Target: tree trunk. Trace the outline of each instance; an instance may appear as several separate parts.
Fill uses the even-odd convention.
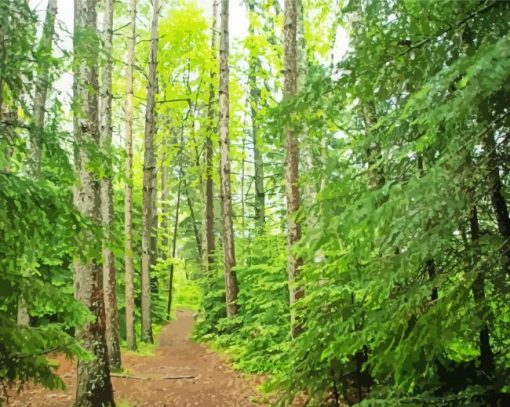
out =
[[[152,343],[153,339],[151,319],[151,281],[150,274],[152,247],[151,241],[153,216],[153,203],[155,183],[155,171],[156,167],[154,145],[154,138],[156,131],[156,120],[155,101],[157,90],[157,67],[158,33],[159,0],[153,0],[153,14],[151,30],[151,40],[149,69],[147,91],[146,114],[145,129],[145,142],[143,176],[143,211],[142,234],[142,333],[142,341]]]
[[[185,185],[186,196],[188,207],[190,211],[190,218],[191,216],[193,230],[198,254],[200,259],[200,251],[202,246],[201,235],[200,231],[197,227],[197,222],[194,209],[192,200],[191,199],[189,186],[187,185],[186,180],[183,180],[183,181]]]
[[[245,166],[246,162],[245,158],[246,146],[246,139],[244,133],[241,142],[242,146],[241,153],[241,181],[240,179],[241,197],[240,201],[241,209],[241,221],[240,234],[243,239],[245,236],[245,179]]]
[[[249,73],[250,103],[250,110],[252,129],[252,139],[254,159],[255,200],[255,218],[259,234],[263,231],[265,224],[265,202],[264,179],[264,174],[263,157],[260,148],[258,136],[258,127],[257,114],[260,109],[260,90],[257,84],[257,71],[260,67],[260,62],[253,46],[250,50]],[[250,24],[248,30],[251,37],[256,36],[254,24],[252,20],[254,16],[250,16]],[[248,4],[250,14],[255,13],[255,0],[250,0]]]
[[[159,255],[158,244],[158,204],[157,181],[158,176],[157,171],[157,162],[156,151],[154,151],[154,163],[155,167],[153,179],[152,198],[152,211],[151,232],[150,267],[152,270],[156,266]],[[151,275],[151,292],[156,293],[158,292],[158,280],[157,275]]]
[[[101,220],[100,211],[100,182],[89,168],[91,159],[89,145],[99,147],[98,106],[98,81],[97,70],[99,45],[97,29],[96,0],[75,0],[73,45],[74,49],[74,83],[73,88],[75,108],[74,113],[75,165],[79,181],[74,187],[74,203],[81,215],[93,223],[99,225]],[[88,361],[78,360],[77,379],[76,405],[82,407],[113,406],[114,402],[105,337],[105,317],[102,281],[102,269],[97,259],[86,259],[82,257],[76,257],[73,262],[74,274],[74,290],[76,299],[89,309],[94,319],[76,330],[76,336],[86,350],[93,354],[93,359]],[[92,245],[92,249],[100,250],[100,241],[88,228],[79,232],[78,238],[83,244]]]
[[[505,198],[502,192],[502,185],[497,155],[496,146],[493,133],[489,131],[485,137],[484,142],[484,146],[486,154],[489,174],[488,178],[490,183],[490,193],[491,203],[495,214],[499,232],[503,241],[501,249],[503,270],[506,274],[510,274],[510,219]]]
[[[215,111],[214,107],[215,101],[215,87],[214,83],[216,78],[216,73],[214,67],[210,73],[209,102],[208,111],[209,125],[209,129],[206,140],[206,177],[205,220],[205,238],[204,257],[207,273],[210,274],[215,260],[215,232],[214,199],[213,164],[213,149],[212,134],[217,130]],[[217,26],[218,0],[213,0],[213,17],[211,31],[211,49],[213,60],[217,60],[216,32]]]
[[[49,67],[46,59],[51,57],[53,41],[55,34],[55,23],[57,12],[57,0],[49,0],[48,2],[42,36],[39,46],[39,51],[45,59],[38,67],[38,77],[36,85],[34,100],[33,120],[36,130],[31,134],[30,147],[30,152],[32,156],[32,163],[31,170],[32,174],[35,178],[39,178],[41,167],[41,139],[45,121],[47,93],[50,79],[48,71]]]
[[[287,127],[285,134],[285,188],[287,212],[288,263],[287,267],[289,284],[290,302],[291,308],[297,300],[304,296],[304,289],[295,285],[295,281],[298,276],[302,260],[296,257],[292,252],[295,245],[301,238],[301,228],[296,219],[296,213],[299,209],[300,205],[298,164],[299,160],[299,153],[297,136],[291,127]],[[296,0],[285,0],[284,5],[284,98],[291,98],[296,94],[297,86],[297,61],[296,26],[297,22],[296,7]],[[291,332],[293,339],[297,336],[302,328],[296,319],[295,312],[291,311]]]
[[[229,0],[221,0],[220,55],[219,107],[220,109],[219,123],[220,145],[220,165],[221,195],[223,226],[223,236],[224,268],[227,316],[230,317],[238,313],[237,298],[238,291],[236,274],[233,269],[235,266],[235,253],[233,223],[231,184],[230,180],[229,131],[229,30]]]
[[[166,149],[168,148],[167,144],[165,141],[164,150],[162,153],[160,171],[161,190],[160,194],[161,216],[160,230],[162,234],[159,234],[161,240],[160,253],[159,253],[162,260],[166,260],[168,256],[169,236],[168,232],[169,222],[169,187],[168,183],[169,177],[169,171],[168,158]]]
[[[133,170],[132,166],[133,158],[133,101],[134,97],[133,84],[133,72],[135,61],[136,27],[137,0],[131,0],[131,36],[128,44],[127,83],[126,114],[126,173],[125,196],[124,210],[125,256],[125,297],[126,329],[126,337],[128,349],[132,350],[136,350],[136,339],[134,331],[134,276],[133,253],[133,228],[132,224],[133,216],[132,212],[133,204]]]
[[[385,184],[384,170],[377,161],[381,159],[381,147],[374,141],[372,141],[366,150],[367,154],[367,160],[369,176],[369,190],[376,190],[380,188]],[[369,102],[363,106],[363,116],[367,135],[373,132],[372,128],[377,122],[375,106],[373,102]],[[420,177],[424,175],[422,158],[419,156],[418,169],[420,173]],[[375,138],[371,135],[372,140]]]
[[[171,315],[171,309],[173,297],[173,286],[174,268],[174,264],[176,252],[177,235],[179,219],[179,215],[181,196],[181,192],[182,178],[183,176],[181,167],[180,177],[178,185],[177,198],[176,203],[174,223],[173,233],[172,248],[171,257],[172,255],[172,262],[170,266],[169,275],[169,280],[167,312],[167,316],[170,321]]]
[[[106,176],[101,181],[101,213],[104,232],[104,239],[102,252],[103,260],[103,278],[106,324],[106,338],[110,368],[117,370],[121,368],[121,359],[119,339],[119,329],[116,290],[116,281],[115,258],[110,247],[113,237],[112,230],[114,218],[113,187],[112,183],[113,169],[107,163]],[[113,66],[112,53],[114,0],[104,0],[103,41],[104,48],[103,52],[106,57],[102,72],[101,93],[101,115],[100,143],[103,153],[112,154],[112,74]]]
[[[30,152],[32,161],[30,168],[30,172],[32,176],[36,180],[40,178],[41,167],[42,145],[41,140],[44,128],[46,107],[47,93],[50,79],[49,76],[47,59],[51,57],[54,36],[55,34],[55,23],[57,12],[57,0],[49,0],[47,6],[45,20],[42,35],[39,46],[39,52],[43,58],[37,69],[37,79],[34,98],[33,117],[34,128],[31,132],[30,137]],[[18,304],[17,321],[18,325],[27,326],[31,323],[27,307],[23,298],[19,298]]]
[[[490,342],[490,334],[487,322],[485,322],[479,332],[480,366],[484,374],[483,376],[491,380],[494,376],[494,368],[495,370],[494,356]],[[479,312],[480,321],[487,321],[489,309],[485,304],[485,279],[483,271],[479,270],[472,287],[473,297],[476,303],[481,303],[481,309]],[[471,237],[475,246],[476,256],[476,260],[472,266],[476,269],[480,264],[480,256],[479,249],[477,246],[480,235],[477,208],[473,207],[470,220]]]

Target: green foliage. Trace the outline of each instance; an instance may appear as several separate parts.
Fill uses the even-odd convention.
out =
[[[25,1],[10,0],[0,4],[0,66],[0,221],[0,386],[2,390],[1,400],[7,387],[15,384],[22,385],[29,381],[53,388],[63,388],[63,382],[55,374],[47,355],[53,352],[61,352],[70,357],[89,358],[72,336],[74,328],[89,322],[90,314],[73,299],[71,263],[73,257],[87,256],[91,248],[77,243],[76,237],[81,231],[90,230],[99,238],[99,228],[81,218],[72,206],[72,188],[74,176],[69,157],[69,136],[59,124],[63,117],[59,102],[48,103],[45,127],[39,129],[33,121],[31,113],[34,72],[41,72],[43,66],[51,79],[61,64],[41,49],[34,47],[37,19]],[[27,308],[31,326],[17,325],[17,312],[22,303]],[[33,154],[34,143],[38,144],[42,152],[41,163],[36,163]],[[33,177],[35,165],[40,165],[37,178]]]
[[[206,140],[210,139],[215,147],[212,165],[217,168],[217,58],[211,50],[211,24],[197,3],[177,0],[164,5],[160,27],[158,115],[158,257],[152,269],[152,311],[156,332],[165,321],[170,268],[174,269],[174,311],[181,306],[201,312],[194,338],[209,341],[232,356],[239,370],[271,374],[266,388],[277,393],[281,405],[291,405],[297,394],[306,397],[308,405],[323,405],[330,401],[364,405],[507,405],[510,379],[509,248],[508,188],[510,64],[510,3],[502,1],[425,0],[303,1],[303,37],[298,38],[300,74],[298,96],[282,102],[283,16],[278,1],[247,2],[249,32],[243,41],[232,41],[230,60],[230,144],[239,314],[226,319],[221,239],[216,239],[215,264],[206,274],[203,250],[205,220]],[[31,105],[35,74],[46,68],[52,80],[65,64],[35,46],[39,22],[24,0],[0,2],[0,349],[0,386],[33,381],[55,388],[61,386],[45,356],[54,351],[87,358],[70,334],[91,317],[72,299],[72,258],[100,259],[101,228],[82,219],[72,208],[72,188],[76,181],[70,152],[79,146],[91,156],[87,168],[98,178],[113,174],[115,189],[114,239],[109,244],[115,255],[121,328],[124,308],[123,155],[118,147],[106,152],[90,145],[75,145],[66,131],[58,95],[51,91],[45,126],[40,130],[32,124]],[[293,254],[304,261],[298,283],[306,292],[291,311],[289,305],[283,167],[283,135],[290,126],[299,135],[302,206],[298,218],[304,233]],[[143,103],[146,87],[145,66],[149,56],[147,17],[151,11],[149,2],[141,2],[135,78],[135,106],[133,242],[135,274],[141,269]],[[125,91],[124,65],[125,35],[114,36],[114,111],[122,111]],[[253,175],[256,147],[264,167],[265,223],[255,218],[256,195]],[[213,170],[216,237],[222,234],[217,171]],[[33,177],[32,142],[42,145],[41,176]],[[18,304],[25,303],[31,316],[32,327],[15,325]],[[290,312],[295,312],[303,330],[293,341],[290,337]],[[83,31],[77,51],[99,42],[95,35]],[[119,30],[124,30],[126,4],[116,4]],[[139,323],[140,280],[135,278],[136,319]],[[114,129],[123,128],[124,114],[114,116]],[[340,58],[335,41],[345,41],[346,54]],[[85,230],[97,238],[81,243],[78,238]],[[142,345],[140,354],[152,355],[155,345]]]
[[[255,237],[252,241],[238,240],[239,257],[236,269],[239,285],[243,289],[239,294],[238,301],[240,308],[239,314],[232,318],[225,318],[225,295],[223,289],[210,290],[206,291],[204,306],[207,315],[195,332],[195,337],[210,338],[221,348],[228,349],[239,368],[251,372],[276,372],[286,365],[285,352],[290,342],[290,318],[288,310],[288,285],[286,277],[286,257],[285,242],[282,236],[267,236]],[[222,286],[221,281],[215,281],[217,286]],[[214,335],[204,336],[207,332]]]
[[[367,405],[413,404],[426,399],[458,404],[471,398],[483,404],[500,391],[508,376],[508,357],[503,350],[508,338],[507,324],[499,316],[506,308],[508,285],[501,267],[501,239],[494,225],[490,192],[481,186],[497,162],[488,162],[487,139],[507,130],[499,94],[508,92],[507,26],[503,23],[509,12],[507,5],[496,3],[481,6],[467,2],[449,2],[447,8],[435,8],[436,2],[412,3],[413,12],[398,2],[371,2],[363,9],[353,2],[345,9],[355,15],[352,50],[337,68],[342,76],[332,81],[328,72],[310,77],[303,93],[280,113],[286,116],[297,111],[307,129],[314,129],[302,146],[313,150],[320,168],[312,170],[311,179],[325,171],[326,182],[303,218],[307,228],[298,253],[304,258],[301,282],[306,293],[298,308],[304,321],[304,331],[291,347],[289,368],[276,382],[296,393],[305,389],[316,403],[324,401],[324,394],[337,386],[350,404],[368,397]],[[485,371],[480,355],[479,334],[485,323],[489,325],[496,372]],[[478,208],[478,221],[485,234],[474,243],[469,224],[473,207]],[[483,274],[485,299],[475,300],[473,296]],[[396,49],[401,38],[409,38],[417,48]],[[315,135],[328,138],[322,149],[313,149]],[[504,154],[504,143],[496,146]]]
[[[275,373],[268,387],[281,392],[281,404],[290,404],[294,396],[304,391],[311,405],[321,404],[334,395],[353,405],[363,400],[364,405],[481,404],[504,403],[510,363],[508,355],[508,278],[505,274],[505,214],[496,208],[495,199],[508,199],[507,155],[508,109],[504,101],[509,96],[508,9],[506,2],[436,2],[353,1],[344,3],[338,21],[350,32],[350,49],[333,71],[318,58],[310,58],[306,78],[297,97],[268,109],[262,128],[278,135],[290,123],[301,134],[303,206],[299,218],[305,232],[296,253],[304,262],[299,283],[304,286],[305,297],[295,306],[304,330],[292,344],[286,334],[289,312],[285,296],[278,297],[276,290],[285,288],[285,250],[282,244],[280,262],[259,239],[246,246],[244,237],[237,239],[240,314],[233,319],[218,319],[219,300],[209,307],[217,317],[205,324],[215,333],[215,342],[229,349],[242,369]],[[481,343],[482,332],[489,332],[490,351]],[[245,44],[250,49],[257,49],[257,40]],[[314,34],[308,34],[308,42],[314,44]],[[473,224],[481,230],[478,238]]]

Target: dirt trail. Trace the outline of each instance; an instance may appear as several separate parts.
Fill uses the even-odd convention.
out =
[[[194,322],[191,312],[178,310],[176,321],[162,329],[159,339],[160,345],[153,356],[142,356],[126,353],[122,355],[123,367],[129,378],[112,377],[116,402],[120,406],[127,404],[131,407],[151,406],[158,407],[189,407],[193,406],[210,407],[240,407],[261,405],[256,401],[260,398],[255,390],[255,382],[244,378],[229,367],[226,361],[203,345],[192,342],[189,338]],[[76,369],[74,362],[58,358],[60,364],[58,372],[69,388],[64,392],[51,391],[31,386],[18,395],[14,395],[9,402],[11,406],[57,407],[71,406],[74,398]]]

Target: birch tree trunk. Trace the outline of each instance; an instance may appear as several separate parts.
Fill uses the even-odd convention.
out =
[[[260,90],[257,84],[257,71],[260,67],[260,62],[253,46],[250,51],[249,70],[250,106],[250,111],[252,126],[252,139],[254,159],[255,202],[255,212],[256,224],[260,234],[265,225],[265,202],[264,179],[264,173],[263,158],[260,149],[258,133],[258,129],[257,114],[260,108]],[[248,30],[251,37],[255,37],[255,28],[253,22],[253,15],[250,15],[250,24]],[[255,7],[256,1],[250,0],[248,6],[250,14],[255,14]]]
[[[47,58],[51,57],[53,43],[55,32],[55,23],[57,12],[57,0],[48,0],[44,25],[42,35],[39,46],[39,51],[43,58],[42,62],[38,65],[37,74],[37,79],[34,97],[33,117],[34,129],[30,135],[30,143],[31,163],[30,170],[31,174],[34,179],[39,179],[41,171],[42,141],[45,119],[47,93],[50,80]],[[17,319],[18,325],[28,326],[30,322],[29,312],[24,299],[20,298],[18,302]]]
[[[291,308],[295,302],[304,296],[304,291],[302,287],[297,287],[295,281],[298,276],[302,260],[296,257],[292,252],[295,245],[301,238],[301,228],[296,219],[296,214],[300,206],[298,162],[299,164],[299,152],[297,136],[290,125],[285,131],[285,187],[287,214],[287,222],[288,260],[287,268],[289,284],[290,302]],[[290,98],[296,94],[297,86],[297,48],[296,37],[297,25],[296,0],[285,0],[284,5],[284,98]],[[291,309],[291,334],[294,339],[300,332],[300,326],[295,316],[295,312]]]
[[[211,273],[212,267],[215,260],[215,232],[214,199],[213,164],[213,149],[212,134],[217,130],[214,105],[215,103],[215,87],[214,83],[216,78],[216,72],[212,68],[210,73],[209,102],[208,112],[209,124],[209,129],[206,141],[206,188],[205,211],[205,251],[204,255],[207,273]],[[218,0],[213,0],[213,15],[211,31],[211,49],[213,61],[217,61],[216,31],[217,27]]]
[[[131,36],[128,44],[127,83],[126,116],[126,167],[125,171],[126,175],[124,212],[125,254],[125,302],[126,324],[126,338],[128,349],[132,350],[136,350],[136,340],[134,332],[134,276],[133,253],[133,228],[132,224],[133,192],[132,188],[133,180],[133,170],[132,166],[133,158],[133,101],[134,97],[133,84],[133,71],[135,59],[137,0],[131,0],[130,9],[131,7]]]
[[[55,23],[57,12],[57,0],[48,0],[48,2],[42,36],[39,46],[39,51],[43,56],[44,60],[38,67],[38,77],[35,90],[34,101],[33,120],[36,130],[32,135],[30,142],[30,152],[32,156],[32,163],[31,170],[32,174],[35,178],[39,178],[41,167],[41,139],[45,121],[47,93],[50,81],[49,72],[49,66],[45,59],[51,57],[53,42],[55,34]]]
[[[236,274],[233,269],[235,266],[235,253],[233,223],[232,208],[232,199],[230,178],[229,135],[229,29],[229,0],[221,0],[220,46],[220,69],[219,92],[219,107],[220,111],[219,122],[220,146],[220,165],[221,195],[223,226],[224,273],[227,309],[227,317],[233,316],[238,313],[237,298],[238,291]]]
[[[113,189],[112,180],[113,169],[109,164],[106,176],[101,181],[101,214],[104,233],[104,239],[102,252],[103,260],[103,280],[106,322],[106,338],[110,368],[118,370],[121,366],[121,359],[119,339],[119,329],[116,294],[116,280],[115,259],[110,246],[113,237],[112,231],[114,216]],[[102,71],[100,110],[101,125],[100,132],[100,141],[101,149],[109,154],[112,152],[112,76],[113,62],[112,57],[113,23],[114,4],[113,0],[104,0],[103,36],[103,53],[106,57]]]
[[[154,188],[155,190],[156,163],[154,147],[154,139],[156,132],[156,120],[155,101],[157,90],[157,70],[158,32],[159,0],[153,0],[153,13],[151,31],[151,40],[146,109],[145,134],[144,166],[143,167],[143,208],[142,231],[142,299],[141,309],[142,317],[142,341],[152,343],[153,339],[151,319],[151,286],[150,269],[151,265],[152,249],[151,237],[152,233]]]
[[[97,17],[96,10],[97,0],[74,0],[74,33],[73,37],[74,57],[74,82],[73,86],[74,102],[75,163],[78,179],[74,189],[74,204],[81,215],[93,223],[99,225],[101,220],[100,211],[100,182],[90,168],[90,146],[99,147],[98,108],[98,77],[97,70],[98,62],[99,40],[96,24]],[[74,274],[74,290],[76,299],[89,309],[94,319],[76,330],[76,336],[84,348],[93,355],[93,359],[86,361],[82,360],[78,361],[77,376],[76,405],[82,407],[113,406],[114,402],[105,337],[105,317],[102,281],[102,269],[97,259],[87,259],[83,257],[76,257],[73,262]],[[91,245],[88,251],[100,250],[100,240],[89,228],[79,231],[78,239],[84,245]]]

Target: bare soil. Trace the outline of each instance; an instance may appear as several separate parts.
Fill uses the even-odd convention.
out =
[[[164,407],[186,407],[190,406],[211,407],[239,407],[263,405],[261,396],[256,392],[257,378],[253,378],[234,371],[229,364],[227,359],[209,349],[205,345],[196,343],[189,339],[194,321],[191,311],[178,310],[176,321],[162,328],[159,340],[159,346],[153,356],[142,356],[127,352],[122,353],[122,361],[125,377],[112,377],[116,403],[120,406],[139,407],[143,406]],[[21,392],[12,394],[7,405],[15,407],[58,407],[71,406],[74,400],[76,377],[76,362],[57,356],[59,364],[57,372],[67,385],[67,391],[53,391],[28,384]]]

